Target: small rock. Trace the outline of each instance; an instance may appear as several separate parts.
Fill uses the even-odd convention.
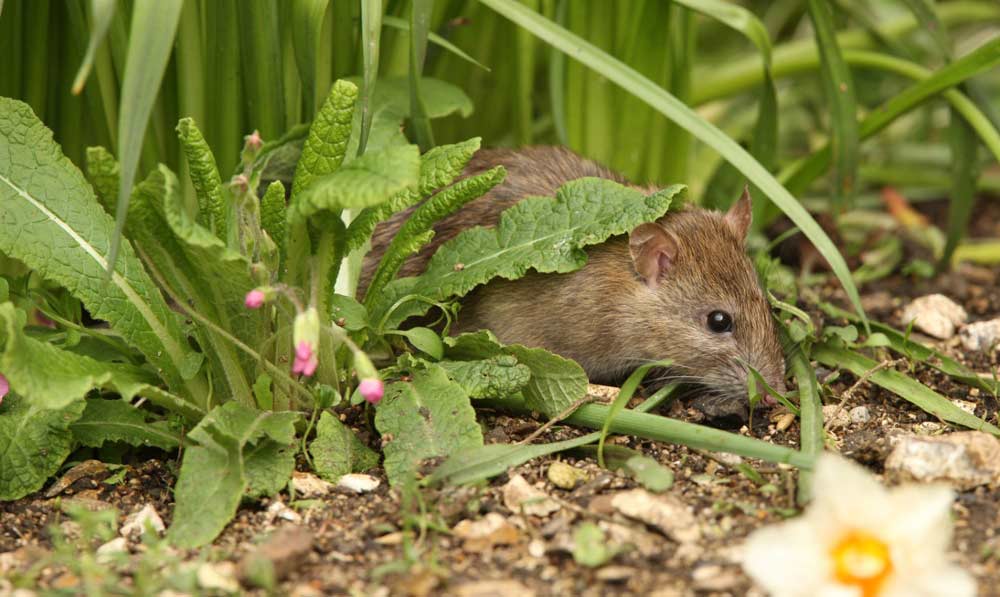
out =
[[[547,478],[554,485],[562,489],[571,490],[584,481],[588,480],[589,476],[587,472],[577,468],[565,462],[556,460],[552,462],[547,471]]]
[[[1000,347],[1000,318],[990,320],[977,322],[964,326],[959,332],[959,337],[963,346],[968,350],[973,351],[992,351]]]
[[[559,504],[554,501],[544,492],[530,485],[522,475],[515,475],[503,488],[503,501],[505,506],[513,512],[533,516],[547,516],[560,509]]]
[[[46,498],[51,498],[63,492],[77,481],[86,477],[94,477],[103,474],[107,472],[107,465],[99,460],[90,459],[92,460],[86,460],[72,467],[45,492]]]
[[[826,423],[829,429],[845,428],[850,424],[851,420],[849,413],[839,404],[830,404],[822,406],[823,419]]]
[[[291,522],[297,523],[301,522],[302,518],[299,514],[290,508],[280,500],[276,500],[268,506],[267,511],[269,521],[273,522],[274,520],[279,519]]]
[[[587,396],[594,398],[597,402],[604,403],[611,403],[617,398],[620,392],[620,388],[618,387],[593,384],[588,384],[587,391]]]
[[[106,565],[114,561],[117,555],[128,552],[128,544],[125,537],[118,537],[105,543],[96,549],[96,560],[99,564]]]
[[[636,574],[635,568],[625,566],[611,565],[601,567],[595,574],[596,578],[602,581],[618,583],[625,582]]]
[[[295,492],[303,497],[310,498],[321,497],[330,493],[335,486],[313,474],[295,471],[292,476],[292,485]]]
[[[916,328],[934,337],[941,339],[949,339],[954,335],[956,327],[964,323],[967,319],[967,315],[964,309],[949,298],[941,294],[933,294],[917,298],[904,308],[902,315],[903,324],[908,325],[911,321]]]
[[[644,557],[654,557],[663,553],[663,540],[660,535],[646,530],[637,526],[615,523],[602,520],[598,522],[599,528],[606,533],[609,543],[622,546],[629,545]]]
[[[278,582],[301,565],[312,551],[313,535],[306,527],[295,525],[290,525],[278,529],[262,544],[242,559],[239,565],[239,577],[246,582],[257,582],[262,579],[272,579]]]
[[[147,524],[157,535],[162,535],[165,531],[165,526],[161,518],[152,504],[146,504],[143,508],[129,515],[125,520],[119,532],[121,536],[132,539],[136,539],[144,535],[147,529]]]
[[[229,593],[235,593],[239,591],[239,585],[235,577],[235,565],[227,561],[213,563],[205,563],[199,566],[197,572],[197,581],[199,586],[204,589],[214,590]]]
[[[324,593],[319,589],[308,583],[300,583],[292,587],[288,597],[323,597]]]
[[[380,483],[379,479],[369,475],[363,474],[347,474],[340,477],[337,483],[337,487],[349,490],[355,493],[360,494],[372,492],[379,487]]]
[[[952,399],[949,401],[960,409],[970,414],[974,415],[976,410],[977,404],[974,402],[958,399]]]
[[[671,495],[656,495],[642,489],[634,489],[617,493],[612,500],[612,505],[619,513],[657,528],[666,535],[679,543],[695,542],[700,539],[701,533],[694,516],[683,502]]]
[[[530,556],[537,558],[543,558],[546,552],[546,547],[545,542],[539,539],[534,539],[529,542],[527,550]]]
[[[1000,443],[990,435],[980,431],[967,431],[932,437],[918,436],[906,436],[899,439],[885,463],[885,469],[888,476],[898,480],[914,480],[922,482],[944,481],[960,490],[968,490],[978,486],[1000,482]]]
[[[511,597],[515,596],[534,597],[535,592],[519,582],[515,580],[481,580],[462,584],[454,588],[454,593],[450,593],[458,597]]]
[[[785,431],[794,421],[796,417],[794,413],[789,412],[782,415],[780,417],[777,421],[775,427],[777,431]]]
[[[852,408],[849,412],[849,416],[851,421],[856,424],[860,424],[867,423],[871,419],[869,410],[867,406],[859,406]]]
[[[703,564],[696,567],[692,573],[692,579],[694,582],[694,588],[701,591],[726,591],[731,589],[737,585],[740,581],[740,577],[732,569],[728,569],[716,564]]]
[[[913,426],[914,433],[918,435],[934,435],[938,434],[943,430],[943,426],[939,423],[930,421],[924,421]]]
[[[491,512],[477,521],[467,520],[460,521],[453,529],[454,535],[464,540],[464,548],[469,551],[477,551],[491,547],[498,544],[513,544],[517,542],[520,534],[516,528],[503,516],[495,512]]]

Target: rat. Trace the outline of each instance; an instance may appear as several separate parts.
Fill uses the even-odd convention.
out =
[[[641,224],[628,233],[585,248],[589,260],[580,270],[563,274],[531,272],[518,280],[494,279],[461,299],[461,308],[451,334],[489,329],[504,343],[543,348],[579,363],[593,383],[616,384],[644,363],[669,359],[672,367],[653,376],[660,385],[671,380],[692,383],[706,390],[694,403],[715,424],[728,427],[741,425],[748,418],[747,365],[754,367],[775,391],[784,392],[785,361],[768,302],[744,246],[752,215],[750,195],[746,191],[725,214],[689,205],[671,211],[657,221]],[[563,183],[583,177],[602,177],[650,194],[655,188],[632,185],[622,176],[563,147],[537,146],[518,149],[480,149],[473,157],[462,176],[473,176],[501,164],[507,170],[505,181],[435,224],[433,240],[405,263],[400,275],[419,275],[437,248],[470,226],[496,226],[502,211],[529,196],[552,196]],[[379,224],[372,237],[372,248],[363,265],[361,289],[366,287],[388,243],[414,208],[410,208]]]

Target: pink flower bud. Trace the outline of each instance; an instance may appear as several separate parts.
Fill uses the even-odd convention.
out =
[[[245,144],[247,149],[253,151],[259,150],[263,144],[262,139],[258,130],[254,130],[250,135],[245,136]]]
[[[4,375],[0,374],[0,403],[2,403],[3,399],[9,392],[10,388],[9,383],[7,379]]]
[[[265,293],[259,289],[253,289],[246,294],[245,303],[246,308],[251,309],[258,309],[263,305],[266,299]]]
[[[384,396],[384,385],[382,381],[376,378],[369,378],[361,380],[358,389],[364,399],[372,404],[378,404]]]
[[[318,365],[318,359],[311,345],[307,342],[303,341],[296,346],[295,355],[295,359],[293,365],[292,372],[296,374],[301,374],[305,376],[312,376]]]

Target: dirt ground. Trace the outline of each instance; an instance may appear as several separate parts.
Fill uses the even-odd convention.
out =
[[[236,519],[208,550],[178,554],[193,561],[237,562],[279,528],[301,525],[309,532],[296,536],[305,548],[287,563],[288,573],[277,587],[276,595],[574,595],[643,594],[666,596],[707,595],[760,595],[735,562],[742,540],[753,530],[795,513],[795,470],[747,460],[767,481],[761,485],[733,468],[731,460],[682,447],[631,438],[614,440],[652,457],[673,471],[676,481],[666,493],[688,508],[697,524],[697,539],[684,541],[614,513],[609,502],[614,495],[637,485],[626,476],[601,469],[592,459],[566,454],[537,459],[477,488],[453,488],[423,495],[416,505],[404,508],[399,495],[389,490],[385,478],[374,492],[359,495],[338,489],[297,509],[301,522],[282,521],[268,500],[243,504]],[[52,546],[48,527],[66,520],[59,507],[76,499],[97,508],[110,503],[125,515],[151,502],[169,526],[174,464],[153,459],[128,468],[124,480],[112,486],[101,482],[108,472],[78,480],[56,500],[38,494],[0,505],[0,555],[0,570],[34,560]],[[900,399],[866,382],[845,408],[867,407],[867,420],[848,419],[847,425],[831,429],[831,447],[880,474],[893,437],[900,434],[940,434],[956,430]],[[899,326],[900,309],[911,297],[943,291],[966,308],[972,321],[1000,317],[1000,268],[964,267],[955,273],[922,282],[897,275],[861,289],[870,317]],[[984,486],[960,493],[953,507],[955,559],[977,578],[981,595],[1000,595],[1000,488]],[[608,530],[609,545],[630,545],[601,568],[579,566],[571,555],[574,528],[582,521],[593,521]],[[520,514],[505,506],[504,487],[519,475],[554,499],[558,507],[545,516]],[[975,402],[975,413],[997,424],[997,402],[926,368],[917,367],[918,378],[950,399]],[[536,430],[542,423],[484,411],[480,416],[488,441],[519,441]],[[781,445],[798,446],[799,424],[779,425],[783,411],[756,415],[752,426],[738,432]],[[573,490],[560,489],[547,479],[548,468],[558,459],[586,472],[587,480]],[[955,340],[936,344],[977,372],[997,370],[997,355],[967,354]],[[83,593],[79,580],[54,567],[42,573],[43,588],[61,587],[63,594]],[[494,530],[477,539],[446,532],[465,520],[494,522]],[[557,425],[535,440],[544,443],[576,436],[586,431]],[[700,414],[676,402],[665,409],[670,416],[698,422]],[[855,379],[846,373],[836,381],[827,403],[835,403]],[[996,235],[998,218],[979,218],[978,233]],[[840,298],[832,285],[822,292],[832,299]],[[262,590],[240,589],[250,594],[265,594]]]

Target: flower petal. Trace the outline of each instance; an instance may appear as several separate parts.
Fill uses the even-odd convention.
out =
[[[824,547],[816,539],[814,530],[806,520],[800,519],[759,529],[750,535],[744,546],[742,561],[743,568],[756,582],[774,596],[811,596],[816,595],[826,579],[830,577],[829,561]]]
[[[938,565],[924,570],[923,573],[905,577],[901,575],[896,576],[884,589],[884,597],[974,597],[977,593],[976,582],[971,575],[959,567],[940,560]]]
[[[951,542],[952,523],[950,514],[954,493],[947,487],[938,485],[930,486],[906,485],[893,490],[890,495],[895,515],[885,521],[886,540],[900,556],[897,568],[901,570],[912,567],[914,573],[918,573],[927,567],[942,561]]]
[[[814,498],[809,510],[810,516],[842,528],[853,528],[869,530],[878,535],[884,521],[894,513],[888,491],[880,485],[875,476],[859,465],[839,455],[828,452],[819,457],[813,483]]]

